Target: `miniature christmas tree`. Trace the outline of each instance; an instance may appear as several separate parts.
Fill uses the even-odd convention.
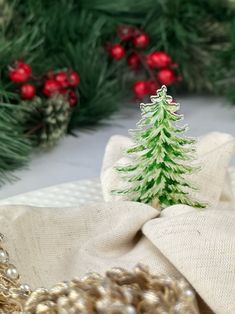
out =
[[[132,158],[133,162],[132,164],[116,167],[117,171],[123,174],[123,179],[129,184],[126,189],[112,191],[116,194],[128,194],[129,198],[134,201],[150,204],[155,207],[164,207],[175,204],[184,204],[196,207],[204,207],[206,205],[190,198],[189,193],[190,189],[196,189],[187,177],[188,175],[199,169],[188,162],[193,160],[194,147],[193,146],[196,140],[178,136],[186,131],[186,126],[180,127],[174,124],[184,117],[178,113],[179,104],[173,102],[171,97],[167,95],[167,90],[165,86],[161,86],[163,87],[157,91],[157,95],[151,97],[152,104],[140,104],[142,118],[137,125],[137,129],[130,132],[135,143],[133,147],[127,150],[127,155]]]

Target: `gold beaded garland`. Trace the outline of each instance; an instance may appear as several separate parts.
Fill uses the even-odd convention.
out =
[[[13,265],[9,263],[9,259],[8,252],[4,249],[3,244],[4,237],[0,233],[0,313],[8,314],[9,313],[19,313],[23,309],[20,296],[18,290],[20,286],[19,277],[17,270]]]
[[[31,292],[30,287],[26,284],[21,284],[19,275],[15,267],[9,263],[8,253],[2,246],[2,235],[0,235],[0,314],[20,313],[35,314],[90,314],[94,313],[101,314],[137,314],[141,313],[150,314],[198,314],[195,295],[188,284],[184,279],[177,280],[168,276],[162,275],[151,274],[146,266],[138,265],[132,271],[128,271],[122,268],[116,267],[106,272],[105,276],[95,273],[86,274],[83,278],[59,283],[50,289],[40,288]]]

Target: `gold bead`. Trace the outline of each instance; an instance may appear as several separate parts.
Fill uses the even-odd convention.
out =
[[[122,275],[122,274],[127,272],[124,268],[118,267],[113,267],[113,268],[105,273],[108,275]]]
[[[159,298],[154,291],[147,291],[142,294],[142,295],[145,301],[146,300],[148,303],[153,304],[158,304],[160,300]]]
[[[66,308],[68,306],[69,302],[68,298],[65,296],[61,296],[57,301],[58,306],[62,308]]]
[[[69,292],[69,293],[68,297],[71,302],[74,302],[78,300],[80,296],[80,293],[79,293],[73,289]]]
[[[51,288],[49,292],[50,292],[50,294],[54,295],[58,295],[65,294],[68,288],[68,284],[66,283],[60,283]]]
[[[36,314],[41,314],[52,313],[51,311],[54,307],[55,309],[56,304],[55,303],[51,301],[48,301],[43,304],[43,303],[37,305],[36,310]]]
[[[86,303],[86,300],[83,298],[78,299],[75,303],[74,301],[74,308],[78,311],[74,313],[87,313],[88,307]]]
[[[81,281],[84,282],[89,282],[99,280],[103,277],[98,273],[94,272],[89,272],[91,273],[84,274],[86,275],[82,277]]]

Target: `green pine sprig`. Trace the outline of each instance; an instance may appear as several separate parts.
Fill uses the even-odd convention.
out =
[[[11,173],[16,169],[27,165],[30,159],[30,155],[32,151],[32,147],[29,139],[25,136],[21,119],[23,115],[22,108],[0,101],[0,166],[0,186],[7,182],[18,179]]]

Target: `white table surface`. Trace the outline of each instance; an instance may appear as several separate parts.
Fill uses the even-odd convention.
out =
[[[13,183],[4,185],[0,190],[0,199],[57,184],[84,179],[94,178],[99,176],[105,146],[111,135],[118,134],[128,135],[128,129],[134,127],[139,118],[138,104],[128,104],[119,113],[114,115],[112,120],[107,121],[106,125],[97,127],[94,131],[89,131],[77,132],[78,137],[68,136],[61,140],[60,144],[51,151],[46,153],[34,154],[28,168],[16,171],[14,174],[21,179]],[[225,100],[219,98],[204,96],[198,97],[183,97],[177,100],[181,103],[181,110],[185,116],[185,121],[190,127],[188,134],[196,137],[212,131],[227,132],[235,136],[235,106],[229,106]],[[230,164],[235,165],[235,157]]]

